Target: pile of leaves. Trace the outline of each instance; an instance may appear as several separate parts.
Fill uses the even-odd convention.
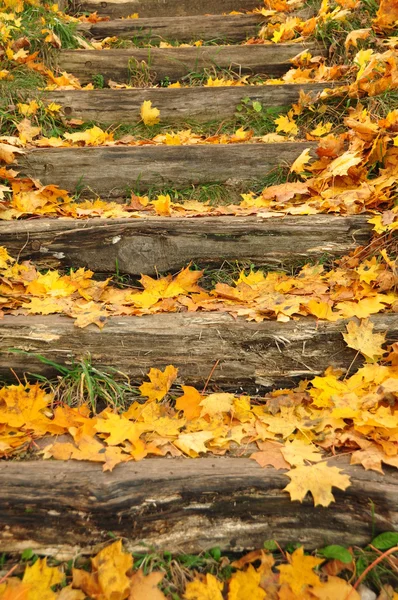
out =
[[[46,558],[41,559],[36,556],[33,564],[26,564],[20,578],[13,574],[17,565],[12,568],[4,581],[0,583],[0,599],[34,600],[39,597],[51,600],[83,600],[87,597],[103,600],[274,600],[359,600],[364,597],[357,590],[371,594],[369,588],[360,585],[368,571],[359,576],[354,572],[361,558],[355,561],[355,549],[348,549],[338,546],[327,546],[314,555],[306,554],[302,546],[290,553],[280,550],[280,559],[266,550],[253,551],[235,561],[221,555],[219,549],[214,549],[207,559],[193,556],[182,556],[172,560],[163,560],[154,555],[154,567],[146,568],[145,556],[128,554],[118,540],[99,551],[87,564],[80,560],[81,567],[64,565],[49,566]],[[392,555],[396,548],[393,544],[398,534],[386,533],[375,538],[370,546],[376,558],[367,568],[375,568],[380,557],[396,561]],[[397,595],[389,584],[383,584],[377,600],[396,600]],[[200,571],[187,567],[191,563],[201,566]],[[350,576],[350,582],[343,577]]]
[[[307,314],[330,322],[353,317],[364,318],[388,309],[398,311],[398,296],[395,290],[396,281],[395,264],[388,256],[386,251],[382,250],[378,258],[374,256],[361,262],[358,254],[342,260],[340,265],[326,271],[322,265],[305,265],[295,277],[282,272],[242,271],[233,286],[218,282],[212,291],[207,291],[197,284],[203,273],[186,267],[175,276],[169,275],[157,279],[144,275],[139,279],[143,289],[129,287],[122,289],[111,285],[109,280],[94,280],[92,271],[81,268],[64,275],[53,269],[41,274],[31,262],[18,263],[8,255],[6,249],[0,247],[0,314],[64,314],[74,318],[76,327],[84,327],[93,323],[102,328],[109,316],[130,315],[144,315],[169,312],[218,311],[260,322],[266,319],[276,319],[282,323]]]

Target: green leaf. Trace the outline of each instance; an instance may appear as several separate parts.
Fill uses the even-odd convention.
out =
[[[257,112],[261,112],[263,107],[261,103],[257,101],[254,101],[252,105],[254,110]]]
[[[271,539],[269,540],[264,541],[263,548],[271,552],[275,551],[279,548],[278,547],[275,541]]]
[[[347,564],[351,562],[353,558],[351,554],[347,549],[342,546],[336,545],[329,545],[318,551],[318,553],[325,558],[330,559],[335,559]]]
[[[32,549],[26,549],[22,552],[21,557],[21,559],[25,561],[31,560],[34,555],[34,553]]]
[[[379,535],[372,540],[371,544],[376,548],[380,550],[387,550],[393,547],[398,545],[398,532],[386,532]]]
[[[219,561],[221,557],[221,550],[219,547],[215,547],[211,549],[209,551],[214,560]]]

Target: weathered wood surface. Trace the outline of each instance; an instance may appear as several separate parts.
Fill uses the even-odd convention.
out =
[[[51,369],[32,356],[8,352],[11,347],[37,353],[63,364],[90,354],[97,366],[113,366],[129,374],[134,381],[141,382],[150,367],[163,368],[170,363],[179,368],[179,383],[202,385],[218,359],[219,363],[212,376],[211,382],[225,389],[253,389],[254,384],[269,387],[294,385],[299,378],[308,378],[323,373],[328,366],[347,369],[355,359],[357,353],[345,344],[342,335],[346,330],[344,320],[333,323],[321,321],[308,317],[286,323],[274,321],[251,322],[222,313],[166,313],[141,317],[112,317],[101,331],[94,325],[81,329],[74,326],[73,319],[62,316],[7,316],[1,321],[0,352],[0,374],[15,379],[14,371],[20,374],[26,371],[51,375]],[[388,341],[395,342],[398,338],[398,314],[381,314],[371,317],[376,332],[387,332]]]
[[[44,95],[48,102],[53,101],[62,105],[66,116],[107,124],[116,123],[136,123],[140,121],[140,108],[144,100],[150,100],[160,111],[162,123],[188,121],[209,122],[216,117],[219,122],[224,119],[232,118],[236,112],[237,105],[245,98],[260,102],[264,108],[285,106],[297,102],[301,89],[306,93],[319,93],[326,87],[332,87],[330,83],[296,84],[261,86],[215,87],[123,89],[119,90],[105,89],[83,91],[79,90],[70,90],[49,92]]]
[[[224,551],[246,551],[262,547],[264,540],[275,538],[282,546],[294,540],[305,545],[306,549],[314,549],[330,544],[365,546],[377,532],[398,530],[398,483],[394,469],[386,467],[384,475],[358,467],[349,466],[347,456],[330,460],[329,464],[343,469],[351,477],[351,486],[344,492],[333,488],[336,502],[326,508],[314,506],[309,494],[302,504],[290,501],[289,495],[282,491],[290,480],[281,472],[271,468],[263,469],[249,458],[209,457],[194,459],[145,459],[141,462],[118,465],[112,473],[103,473],[100,464],[73,462],[0,462],[2,490],[0,497],[0,547],[3,552],[21,551],[29,547],[35,552],[65,559],[75,557],[77,553],[94,552],[101,543],[109,541],[109,533],[122,538],[128,551],[142,551],[142,544],[162,550],[171,550],[175,553],[199,553],[217,545]]]
[[[127,187],[143,191],[153,187],[171,186],[176,189],[186,188],[192,185],[227,182],[234,186],[265,176],[272,169],[278,166],[291,165],[306,147],[314,148],[317,144],[306,142],[286,142],[266,144],[241,144],[186,146],[103,146],[95,147],[34,149],[18,159],[18,168],[21,173],[39,180],[44,184],[55,184],[74,193],[76,186],[86,186],[86,195],[99,194],[103,197],[119,198],[125,196]]]
[[[180,79],[192,72],[201,72],[206,69],[230,69],[237,74],[260,74],[266,76],[280,76],[290,68],[292,58],[305,49],[318,54],[322,51],[320,45],[311,41],[306,44],[294,43],[273,45],[221,46],[159,48],[155,47],[143,48],[100,50],[69,50],[61,51],[59,58],[59,66],[61,70],[69,72],[77,76],[82,83],[91,82],[94,75],[101,74],[107,82],[110,79],[118,82],[127,81],[132,77],[134,82],[134,72],[137,66],[143,61],[148,65],[151,76],[154,82],[159,82],[167,76],[171,82]]]
[[[176,271],[192,261],[200,265],[214,266],[222,264],[224,260],[249,260],[258,265],[286,265],[305,258],[315,259],[325,255],[340,256],[369,241],[371,230],[367,216],[353,216],[309,215],[262,220],[255,217],[227,217],[120,219],[115,220],[95,219],[82,220],[64,219],[44,219],[8,222],[0,221],[0,240],[12,256],[19,256],[20,260],[31,259],[39,267],[87,267],[95,272],[114,273],[116,263],[120,272],[136,275],[141,273],[152,274],[157,272]]]
[[[149,19],[141,18],[124,20],[120,19],[95,23],[85,23],[79,26],[79,31],[94,39],[102,39],[108,36],[116,36],[120,39],[132,39],[136,41],[175,41],[188,43],[196,40],[209,41],[220,43],[230,43],[242,41],[256,35],[265,19],[259,15],[245,15],[223,16],[219,15],[205,16],[197,16],[175,17],[168,16],[160,19],[155,18]]]
[[[259,4],[258,0],[197,0],[193,3],[192,0],[80,0],[74,0],[71,4],[75,11],[86,12],[92,12],[96,11],[100,16],[110,16],[113,18],[124,17],[138,12],[139,17],[170,17],[170,15],[179,16],[213,14],[221,14],[233,11],[242,11],[251,10],[258,8]]]

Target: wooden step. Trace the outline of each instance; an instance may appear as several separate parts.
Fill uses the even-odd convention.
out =
[[[365,215],[353,216],[310,215],[306,216],[265,219],[250,217],[203,217],[192,219],[187,218],[99,219],[78,220],[68,219],[49,219],[23,220],[12,222],[0,221],[0,234],[1,244],[6,247],[10,255],[19,256],[20,260],[31,259],[40,268],[78,268],[83,266],[100,273],[114,273],[116,263],[120,272],[134,275],[159,273],[178,270],[190,262],[215,267],[226,261],[251,261],[257,265],[285,266],[306,259],[318,259],[327,255],[332,258],[346,254],[359,245],[368,244],[371,234],[371,228]]]
[[[140,462],[118,465],[113,472],[103,472],[100,464],[72,461],[1,461],[0,466],[1,489],[0,508],[3,526],[0,531],[0,544],[3,552],[20,552],[28,548],[39,554],[48,554],[59,559],[74,559],[77,554],[96,553],[111,537],[121,537],[127,550],[141,552],[147,547],[163,551],[193,554],[218,546],[223,551],[241,552],[261,548],[265,540],[275,539],[283,547],[294,539],[310,550],[333,544],[365,546],[377,533],[398,529],[398,495],[396,470],[384,466],[385,475],[349,464],[349,457],[340,456],[330,460],[329,465],[343,470],[351,478],[351,485],[344,492],[334,487],[335,502],[326,508],[314,508],[312,498],[308,497],[301,503],[291,501],[288,494],[282,491],[290,480],[281,472],[271,468],[263,469],[254,461],[247,458],[213,457],[190,459],[147,458]]]
[[[56,148],[34,149],[18,159],[18,169],[23,174],[39,180],[44,185],[55,184],[71,192],[75,192],[77,187],[88,187],[86,195],[98,194],[104,198],[109,197],[118,198],[125,197],[127,188],[147,190],[153,187],[172,186],[175,190],[206,183],[227,182],[233,186],[265,176],[274,167],[292,164],[304,149],[309,147],[314,148],[317,144],[306,142],[283,142],[285,143],[234,144],[178,146],[107,146],[72,148]]]
[[[61,364],[70,364],[73,359],[78,359],[91,354],[97,366],[112,366],[130,375],[133,381],[141,381],[146,372],[152,367],[164,369],[166,365],[172,364],[179,369],[179,383],[201,386],[213,369],[215,362],[219,362],[211,377],[212,384],[233,391],[243,388],[247,392],[257,386],[268,388],[295,386],[300,379],[321,375],[329,366],[345,370],[362,364],[355,351],[347,347],[342,335],[348,321],[326,322],[307,317],[285,323],[270,320],[258,323],[239,318],[235,319],[227,313],[190,313],[186,312],[110,318],[101,331],[94,324],[82,329],[75,326],[72,318],[57,315],[41,316],[32,315],[22,316],[6,315],[1,322],[0,351],[0,374],[15,381],[15,373],[21,376],[26,372],[54,375],[50,368],[32,356],[10,352],[12,348],[40,354]],[[385,313],[370,317],[376,332],[386,332],[389,344],[398,340],[398,315]]]
[[[77,30],[94,39],[102,39],[108,37],[116,36],[120,39],[127,39],[144,42],[175,41],[188,43],[196,40],[211,41],[218,43],[230,43],[242,41],[257,35],[259,29],[264,22],[264,18],[260,15],[243,15],[225,16],[219,15],[174,17],[169,15],[160,19],[156,18],[120,19],[95,23],[83,23]]]
[[[172,83],[192,73],[201,73],[205,69],[215,69],[230,70],[239,74],[260,74],[264,76],[279,76],[285,73],[291,66],[290,60],[307,48],[312,54],[325,54],[325,49],[313,41],[306,44],[294,43],[271,45],[245,45],[160,48],[159,47],[100,50],[62,50],[59,56],[59,68],[73,74],[84,84],[92,81],[93,76],[101,74],[106,82],[110,79],[119,82],[125,82],[133,78],[138,65],[143,61],[147,64],[153,82],[160,82],[167,76]]]
[[[251,102],[260,102],[264,109],[289,105],[298,101],[300,89],[307,93],[319,93],[326,87],[332,87],[332,83],[296,84],[261,86],[211,87],[129,89],[69,90],[46,93],[45,97],[46,101],[61,104],[67,117],[81,118],[86,121],[93,121],[105,124],[118,123],[133,124],[140,121],[140,109],[144,100],[150,100],[153,106],[159,109],[162,123],[170,122],[175,123],[186,121],[208,122],[216,118],[220,122],[225,119],[232,118],[236,113],[236,109],[242,99],[249,98]]]
[[[138,12],[139,17],[163,17],[193,15],[216,14],[228,13],[232,11],[241,11],[252,10],[259,7],[259,0],[197,0],[195,3],[190,0],[73,0],[71,3],[73,11],[84,12],[96,12],[102,16],[111,16],[112,18],[125,17]]]

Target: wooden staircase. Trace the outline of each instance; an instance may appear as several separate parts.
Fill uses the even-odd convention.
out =
[[[265,538],[276,538],[282,543],[293,537],[311,547],[327,543],[366,543],[372,529],[391,530],[398,520],[398,506],[392,478],[350,467],[344,457],[332,464],[346,467],[354,480],[348,494],[337,492],[335,505],[315,510],[310,499],[297,506],[281,492],[287,481],[274,471],[262,471],[251,461],[237,456],[225,458],[175,459],[150,459],[118,466],[113,473],[102,473],[99,465],[65,462],[0,463],[2,528],[0,538],[2,552],[31,548],[36,552],[70,556],[78,550],[88,551],[106,540],[108,530],[123,537],[136,550],[141,542],[195,553],[218,544],[224,550],[242,550],[261,546]],[[34,359],[8,352],[10,348],[33,351],[65,364],[90,352],[98,365],[114,365],[140,382],[149,367],[163,368],[171,363],[180,369],[180,382],[203,386],[217,361],[210,383],[221,390],[231,390],[293,386],[299,379],[321,374],[328,365],[345,369],[355,361],[355,352],[344,344],[341,334],[346,323],[318,322],[310,317],[284,323],[275,321],[249,322],[226,314],[180,313],[111,318],[102,331],[92,325],[83,330],[75,328],[71,319],[61,316],[5,316],[0,327],[1,375],[30,371],[51,374],[51,369]],[[116,261],[122,273],[132,274],[176,271],[191,261],[203,266],[221,265],[224,260],[249,260],[256,265],[280,266],[323,256],[339,257],[370,240],[370,227],[365,216],[313,215],[262,220],[257,217],[220,217],[128,219],[107,220],[41,219],[0,223],[0,239],[12,255],[32,260],[42,268],[87,267],[103,274],[113,274]],[[205,40],[222,40],[224,44],[189,48],[134,48],[110,50],[61,51],[60,67],[87,83],[96,75],[127,83],[131,61],[146,62],[153,82],[180,80],[192,72],[214,67],[250,74],[281,77],[290,67],[290,59],[306,48],[317,54],[327,52],[314,43],[247,46],[225,44],[242,40],[258,31],[259,19],[256,15],[221,16],[224,12],[255,9],[258,0],[85,0],[72,7],[76,11],[97,11],[113,20],[83,26],[80,32],[98,39],[110,35],[143,40],[155,37],[188,42],[197,36]],[[168,185],[176,189],[210,183],[235,185],[262,177],[277,166],[289,166],[311,143],[287,142],[270,144],[223,144],[204,146],[125,146],[34,149],[18,160],[19,171],[46,184],[56,184],[73,193],[82,180],[89,195],[98,194],[104,199],[118,199],[139,181],[142,191]],[[110,124],[137,123],[142,102],[149,99],[161,112],[162,123],[180,123],[189,118],[202,122],[230,118],[243,98],[261,102],[265,108],[295,103],[301,89],[318,92],[323,86],[318,84],[299,85],[118,89],[55,91],[47,94],[47,98],[64,106],[66,116]],[[398,337],[398,315],[383,314],[372,318],[376,331],[388,331],[392,341]],[[139,19],[119,19],[138,11]],[[374,513],[368,503],[368,497],[375,501]],[[62,529],[62,541],[56,535]]]

